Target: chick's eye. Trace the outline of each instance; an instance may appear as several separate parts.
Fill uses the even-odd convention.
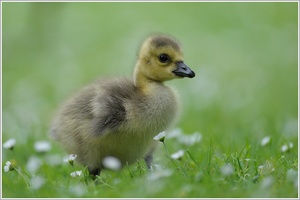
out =
[[[166,63],[166,62],[170,61],[170,57],[166,54],[160,54],[158,57],[160,62],[162,63]]]

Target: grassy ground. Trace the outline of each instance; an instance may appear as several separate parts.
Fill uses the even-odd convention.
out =
[[[287,197],[298,197],[298,86],[297,26],[298,3],[285,3],[2,3],[2,85],[2,144],[12,138],[17,140],[13,150],[2,148],[2,197],[183,197]],[[117,172],[105,170],[95,182],[86,175],[85,168],[76,163],[72,166],[62,161],[66,154],[62,148],[48,138],[47,133],[50,122],[56,110],[63,101],[82,86],[101,76],[131,75],[139,45],[147,35],[158,32],[171,34],[176,37],[184,47],[185,61],[196,73],[196,78],[172,81],[167,84],[176,87],[181,96],[183,111],[180,121],[171,129],[167,131],[168,136],[155,153],[155,171],[149,172],[142,161]],[[48,151],[42,153],[35,150],[34,146],[37,141],[49,141],[52,148]],[[170,155],[180,150],[185,152],[180,160],[171,160]],[[5,173],[4,168],[7,161],[11,162],[14,170]],[[71,177],[70,173],[81,169],[83,173],[80,177]],[[201,136],[201,140],[196,142],[193,138],[193,132]],[[183,143],[187,139],[194,144]]]

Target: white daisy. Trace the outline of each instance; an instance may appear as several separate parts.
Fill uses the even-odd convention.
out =
[[[274,178],[271,176],[269,176],[265,178],[261,181],[260,187],[264,189],[270,187],[274,182]]]
[[[73,166],[74,162],[74,161],[77,157],[77,155],[75,154],[70,154],[69,156],[63,159],[63,161],[68,163]]]
[[[186,146],[191,146],[201,141],[202,137],[202,135],[200,133],[196,132],[194,133],[189,135],[185,134],[187,135],[184,134],[179,137],[178,140],[180,142],[183,144],[188,145]]]
[[[4,171],[7,172],[14,170],[13,169],[13,167],[10,161],[7,161],[4,167]]]
[[[270,143],[270,139],[272,139],[268,136],[264,137],[261,141],[261,146],[265,146]]]
[[[52,147],[51,148],[51,144],[47,141],[37,141],[36,143],[35,141],[34,148],[35,150],[40,153],[46,152],[50,151]]]
[[[284,144],[281,148],[281,152],[286,152],[292,149],[294,145],[292,145],[294,144],[290,142],[289,144]]]
[[[231,164],[227,164],[223,165],[220,169],[221,173],[225,176],[229,176],[233,174],[234,173],[234,169]]]
[[[35,156],[31,156],[28,161],[26,167],[29,172],[34,173],[41,167],[42,163],[42,162],[39,158]]]
[[[40,176],[36,176],[34,177],[30,180],[30,182],[31,188],[36,190],[40,188],[44,185],[45,181],[46,180],[42,177]]]
[[[16,140],[12,138],[8,140],[3,144],[3,148],[7,149],[11,149],[11,151],[14,147],[16,143]]]
[[[171,155],[171,158],[175,160],[181,159],[183,157],[184,153],[184,151],[182,150],[180,150],[175,153]]]
[[[77,197],[79,197],[85,194],[86,192],[85,187],[82,185],[72,185],[69,187],[69,191]]]
[[[162,142],[164,142],[166,136],[166,132],[164,131],[162,132],[161,132],[152,139]]]
[[[288,145],[284,144],[281,148],[281,152],[285,152],[288,151],[289,147],[288,149]]]
[[[289,169],[287,172],[286,176],[286,180],[291,183],[293,183],[296,188],[298,188],[298,171],[297,171],[293,169]]]
[[[82,175],[82,170],[78,171],[75,171],[70,173],[70,176],[74,177],[78,177]]]
[[[102,161],[103,166],[108,169],[114,170],[115,171],[120,170],[122,166],[121,161],[117,158],[112,156],[109,156],[105,157]]]
[[[153,172],[149,173],[149,175],[147,177],[148,180],[152,181],[157,180],[164,177],[168,177],[172,175],[174,173],[168,169],[160,169],[158,170],[154,170]]]

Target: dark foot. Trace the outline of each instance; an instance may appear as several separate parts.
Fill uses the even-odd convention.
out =
[[[149,170],[152,170],[152,166],[153,158],[152,154],[149,154],[145,156],[144,159]]]
[[[99,168],[95,168],[97,169],[89,169],[89,172],[92,176],[97,177],[95,176],[100,175],[101,169]]]

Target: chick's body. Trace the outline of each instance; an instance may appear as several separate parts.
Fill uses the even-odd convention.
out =
[[[181,51],[179,46],[174,40],[164,36],[156,36],[150,38],[144,42],[140,52],[138,61],[135,68],[134,79],[130,80],[125,78],[104,79],[97,81],[86,87],[65,103],[52,124],[51,131],[51,135],[58,141],[59,141],[68,152],[77,155],[78,161],[87,166],[89,170],[92,174],[99,174],[102,167],[102,161],[105,156],[113,156],[119,159],[123,165],[133,163],[140,158],[144,158],[149,168],[152,158],[152,153],[155,148],[154,136],[168,128],[174,121],[178,113],[178,102],[176,93],[170,88],[164,85],[163,81],[181,77],[193,77],[194,73],[187,66],[183,64]],[[165,62],[165,55],[170,61]]]

